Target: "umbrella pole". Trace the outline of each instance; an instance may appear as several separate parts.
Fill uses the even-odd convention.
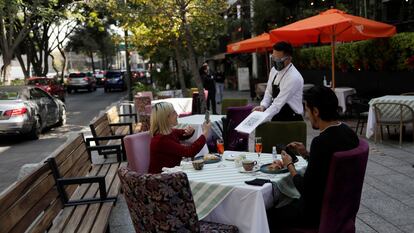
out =
[[[334,31],[331,38],[331,59],[332,67],[331,69],[332,73],[331,88],[335,89],[336,84],[335,83],[335,42],[336,40],[335,31]]]

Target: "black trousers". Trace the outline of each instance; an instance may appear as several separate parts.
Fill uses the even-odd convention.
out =
[[[216,92],[212,90],[208,90],[207,106],[207,110],[210,110],[210,104],[212,108],[212,113],[215,114],[217,114],[216,109],[216,101],[215,96],[216,98]]]
[[[303,121],[303,118],[301,114],[298,114],[294,112],[288,104],[285,104],[281,109],[278,114],[275,115],[272,119],[272,121]]]
[[[317,224],[312,223],[307,220],[311,217],[306,215],[304,212],[304,207],[303,200],[296,199],[289,204],[280,208],[272,208],[267,210],[267,216],[270,232],[273,233],[278,232],[278,229],[289,228],[318,228]]]

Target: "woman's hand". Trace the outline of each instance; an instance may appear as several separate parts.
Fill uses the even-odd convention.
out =
[[[262,112],[266,109],[262,106],[257,106],[253,108],[252,111],[258,111]]]
[[[183,136],[189,136],[193,134],[195,130],[194,128],[190,126],[186,126],[184,129],[184,133]]]
[[[282,162],[283,160],[283,166],[285,167],[290,163],[292,163],[292,159],[290,155],[288,154],[283,150],[281,152]]]
[[[310,155],[309,154],[305,147],[303,143],[299,142],[292,142],[288,144],[287,147],[290,147],[296,150],[302,157],[306,158]]]
[[[202,126],[203,135],[207,138],[208,137],[211,126],[211,122],[204,122]]]

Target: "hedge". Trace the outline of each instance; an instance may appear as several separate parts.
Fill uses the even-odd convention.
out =
[[[399,71],[410,71],[414,70],[414,32],[408,32],[406,33],[400,33],[390,38],[384,38],[346,43],[338,43],[336,47],[335,60],[335,64],[336,68],[344,72],[357,70],[380,71],[384,70]],[[295,64],[302,69],[313,69],[317,70],[330,69],[331,65],[331,45],[324,45],[324,46],[296,49],[294,56]]]

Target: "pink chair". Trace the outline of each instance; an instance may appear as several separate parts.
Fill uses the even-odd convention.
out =
[[[367,163],[369,151],[369,145],[365,140],[361,139],[357,148],[347,151],[335,152],[330,163],[330,168],[327,181],[327,185],[324,194],[321,212],[321,217],[319,229],[300,229],[296,228],[292,229],[284,229],[279,232],[286,233],[344,233],[355,233],[355,220],[359,208],[363,184]]]
[[[150,144],[151,138],[149,132],[145,131],[146,132],[142,132],[124,137],[124,142],[127,159],[129,168],[134,171],[141,174],[147,173],[148,171],[150,159]]]

